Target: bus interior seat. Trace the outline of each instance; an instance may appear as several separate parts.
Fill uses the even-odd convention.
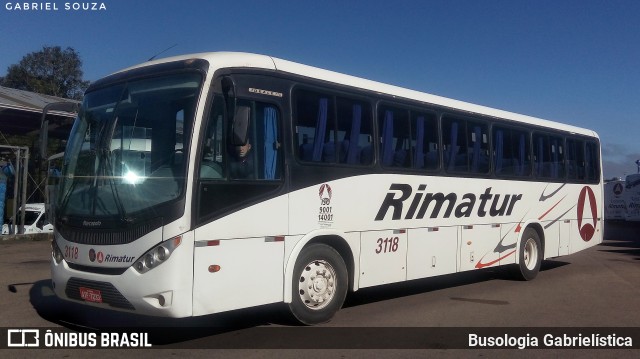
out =
[[[335,146],[333,142],[327,142],[329,143],[325,143],[322,147],[322,162],[335,162],[336,157],[336,153]]]
[[[299,146],[300,158],[305,161],[312,161],[313,159],[313,144],[305,143],[304,143]]]
[[[360,163],[364,165],[371,164],[373,161],[373,146],[374,145],[370,144],[368,145],[363,147],[360,152]]]

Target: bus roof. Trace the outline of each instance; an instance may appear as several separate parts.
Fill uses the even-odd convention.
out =
[[[203,59],[209,62],[213,68],[257,68],[283,72],[361,89],[383,94],[464,111],[477,114],[505,119],[564,131],[588,136],[599,137],[595,131],[562,123],[497,109],[417,91],[323,69],[268,56],[249,53],[235,52],[209,52],[171,57],[150,61],[124,70],[122,71],[168,62],[192,59]]]

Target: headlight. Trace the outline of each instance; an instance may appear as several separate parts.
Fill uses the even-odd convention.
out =
[[[61,250],[59,249],[55,240],[52,240],[51,244],[52,248],[52,256],[56,264],[58,264],[64,259]]]
[[[143,255],[133,264],[133,268],[142,274],[160,265],[168,260],[174,250],[180,245],[182,240],[181,236],[177,236],[158,245],[149,250]]]

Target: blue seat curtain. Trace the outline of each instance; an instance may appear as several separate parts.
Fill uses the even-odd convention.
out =
[[[277,131],[278,133],[277,124],[277,113],[275,108],[271,107],[265,107],[264,112],[264,179],[271,180],[276,179],[276,170],[278,158]]]

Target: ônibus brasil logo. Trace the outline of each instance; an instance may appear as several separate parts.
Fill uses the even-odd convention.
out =
[[[580,236],[584,241],[590,241],[594,234],[597,221],[597,209],[595,195],[591,188],[585,186],[581,191],[578,200],[577,206],[578,228]],[[588,199],[589,207],[591,214],[591,219],[585,212],[585,203]],[[585,213],[587,218],[586,219],[590,223],[585,223]]]

